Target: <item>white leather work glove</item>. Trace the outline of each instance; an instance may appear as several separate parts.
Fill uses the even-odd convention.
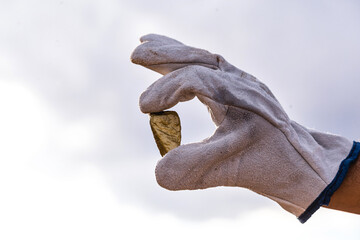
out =
[[[233,186],[244,187],[276,201],[282,207],[296,216],[303,224],[322,205],[328,205],[331,196],[340,185],[345,176],[350,163],[356,159],[360,150],[360,144],[335,135],[310,130],[289,119],[280,104],[266,86],[254,77],[231,65],[222,56],[203,50],[187,46],[173,39],[161,35],[150,34],[141,38],[142,44],[135,49],[131,57],[132,62],[153,70],[164,75],[147,89],[140,97],[140,108],[143,113],[159,112],[172,107],[179,102],[191,100],[196,97],[209,108],[213,120],[217,127],[214,135],[200,142],[180,146],[167,153],[157,164],[155,172],[159,185],[170,190],[186,190],[201,189],[218,186]]]

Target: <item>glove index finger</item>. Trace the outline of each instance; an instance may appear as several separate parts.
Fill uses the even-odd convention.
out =
[[[186,67],[170,73],[164,76],[155,82],[146,89],[141,95],[139,101],[139,105],[142,112],[145,113],[161,112],[174,106],[179,102],[190,100],[196,96],[190,89],[187,83],[186,77],[191,75],[191,70]]]
[[[214,95],[216,95],[217,90],[218,84],[211,84],[217,82],[223,84],[222,76],[220,75],[222,72],[218,70],[214,70],[200,66],[188,66],[170,73],[161,78],[154,83],[145,91],[141,94],[139,102],[140,108],[142,112],[147,113],[160,112],[175,106],[177,103],[190,100],[197,96],[200,101],[207,106],[214,122],[217,126],[221,124],[227,112],[227,106],[214,100]]]

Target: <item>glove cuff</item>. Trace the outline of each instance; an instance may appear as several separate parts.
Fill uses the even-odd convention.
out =
[[[360,143],[354,141],[353,146],[349,154],[341,163],[338,171],[335,177],[332,181],[320,194],[310,205],[298,218],[301,223],[305,223],[320,207],[324,205],[328,205],[331,197],[334,193],[340,186],[345,178],[351,164],[355,162],[360,154]]]

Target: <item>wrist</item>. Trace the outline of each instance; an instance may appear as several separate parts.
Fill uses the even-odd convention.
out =
[[[333,195],[328,206],[323,206],[332,209],[339,210],[347,212],[360,214],[360,155],[357,158],[349,168],[348,172],[342,184]]]

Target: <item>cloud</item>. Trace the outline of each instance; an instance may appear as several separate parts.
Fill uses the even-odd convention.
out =
[[[26,136],[40,136],[41,141],[49,140],[48,144],[39,143],[41,159],[37,159],[36,163],[45,163],[51,172],[72,173],[93,164],[100,169],[119,202],[135,203],[148,211],[167,213],[186,219],[197,219],[232,218],[269,207],[276,208],[274,204],[248,191],[235,188],[220,188],[190,192],[169,192],[160,188],[155,182],[154,167],[159,156],[148,125],[148,117],[140,112],[138,106],[138,97],[149,84],[159,78],[158,74],[134,65],[129,60],[131,52],[139,43],[138,39],[141,35],[153,32],[168,35],[193,46],[204,48],[222,55],[233,64],[257,76],[271,88],[291,117],[307,126],[338,133],[351,138],[358,138],[360,134],[356,130],[360,118],[359,105],[354,99],[360,86],[358,65],[360,53],[359,45],[360,31],[357,25],[359,4],[355,1],[347,3],[321,2],[308,4],[301,1],[281,1],[276,3],[267,1],[183,1],[179,2],[159,1],[109,1],[105,2],[87,1],[38,1],[13,1],[1,9],[0,40],[2,81],[15,74],[14,81],[28,89],[46,107],[40,107],[41,111],[32,110],[28,113],[30,125],[26,125]],[[184,142],[200,141],[213,133],[214,127],[206,110],[202,105],[193,101],[177,106],[183,125]],[[11,106],[25,111],[29,99],[17,89],[25,99]],[[18,142],[16,146],[33,146],[28,138],[25,142]],[[13,98],[6,96],[4,102]],[[42,118],[43,111],[47,117]]]

